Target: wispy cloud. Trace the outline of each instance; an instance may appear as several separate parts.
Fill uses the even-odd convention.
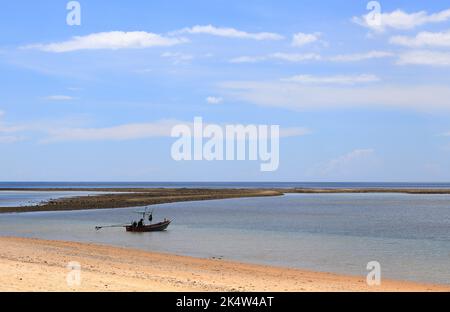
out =
[[[280,128],[280,137],[288,138],[289,137],[298,137],[308,135],[312,133],[312,130],[308,128],[304,127],[292,127],[290,128]]]
[[[329,58],[330,61],[339,62],[355,62],[373,59],[377,59],[390,57],[394,56],[394,54],[390,52],[384,51],[370,51],[365,53],[347,54],[343,54],[330,57]]]
[[[9,134],[21,131],[25,128],[22,126],[16,125],[12,125],[7,123],[3,121],[3,119],[6,114],[4,111],[0,111],[0,135],[3,134]]]
[[[450,20],[450,8],[430,15],[427,11],[421,11],[412,13],[408,13],[401,10],[396,10],[392,12],[385,13],[381,13],[376,17],[373,13],[369,13],[360,17],[353,17],[352,20],[355,23],[377,32],[382,32],[388,29],[396,29],[405,30],[432,23],[441,23]]]
[[[367,170],[367,167],[371,167],[367,163],[373,163],[373,157],[375,153],[374,149],[368,148],[370,149],[356,149],[348,153],[323,163],[317,165],[310,170],[309,175],[316,175],[328,177],[331,176],[338,176],[341,178],[347,174],[363,169]]]
[[[9,144],[19,142],[25,140],[25,137],[21,136],[4,136],[0,135],[0,144]]]
[[[380,78],[374,75],[370,74],[362,74],[360,75],[345,75],[325,76],[303,75],[298,75],[288,78],[282,79],[282,81],[298,83],[303,84],[328,84],[347,85],[351,85],[355,84],[376,82],[380,81]]]
[[[119,141],[141,139],[155,137],[169,137],[172,127],[180,123],[179,121],[173,120],[162,120],[157,122],[147,123],[137,123],[125,124],[117,126],[100,128],[66,128],[48,129],[48,137],[42,140],[43,143],[48,143],[66,141],[93,141],[106,140]]]
[[[414,51],[406,52],[400,55],[397,64],[400,65],[417,65],[440,66],[450,66],[450,52],[446,52],[430,51],[425,50],[421,51]]]
[[[66,95],[52,95],[44,97],[45,100],[54,101],[70,101],[75,99],[74,97]]]
[[[295,63],[299,62],[312,61],[339,62],[357,62],[374,59],[378,59],[392,57],[396,55],[392,52],[382,51],[370,51],[363,53],[347,54],[343,54],[332,56],[323,56],[319,54],[315,53],[289,53],[279,52],[263,56],[244,56],[236,57],[230,60],[230,63],[255,63],[272,60],[278,60]]]
[[[84,89],[80,87],[68,87],[67,89],[71,91],[81,91]]]
[[[237,64],[242,63],[257,63],[262,61],[267,60],[268,57],[264,56],[241,56],[233,58],[228,62]]]
[[[170,138],[173,127],[182,124],[188,126],[194,134],[194,125],[192,121],[185,122],[173,119],[165,119],[143,123],[129,123],[106,127],[92,127],[81,125],[76,125],[68,119],[64,121],[54,122],[33,121],[25,124],[7,124],[2,121],[4,113],[0,111],[0,144],[13,143],[25,140],[25,135],[35,139],[37,143],[46,144],[65,142],[115,141],[124,141],[157,138]],[[300,127],[280,127],[280,137],[294,137],[307,135],[312,132],[308,128]],[[205,128],[210,123],[204,123]],[[224,127],[228,124],[220,124]]]
[[[321,55],[314,53],[283,53],[279,52],[268,55],[264,56],[242,56],[234,58],[229,61],[232,63],[255,63],[264,61],[269,60],[275,60],[296,63],[308,61],[316,61],[321,60]]]
[[[429,46],[432,47],[450,47],[450,30],[445,32],[422,32],[418,33],[415,37],[401,36],[395,36],[391,37],[389,42],[393,44],[416,48],[419,47]]]
[[[411,109],[428,112],[434,110],[450,111],[450,87],[439,85],[399,85],[395,86],[382,84],[357,86],[343,85],[336,86],[318,85],[305,85],[291,82],[277,81],[270,82],[252,81],[231,81],[218,84],[228,97],[258,105],[281,108],[297,111],[328,109],[340,109],[360,107],[372,108],[385,108],[394,107],[400,109]]]
[[[182,124],[190,127],[193,134],[193,123],[167,119],[148,123],[136,123],[124,124],[112,127],[96,128],[60,128],[46,129],[47,136],[39,142],[44,143],[51,143],[77,141],[123,141],[145,139],[159,137],[171,137],[171,132],[174,126]],[[311,132],[308,128],[294,127],[290,128],[286,127],[280,129],[280,137],[294,137],[307,135]],[[205,122],[204,126],[209,125]]]
[[[24,129],[23,128],[23,127],[15,125],[11,125],[5,124],[2,120],[5,115],[4,111],[0,111],[0,144],[9,144],[25,140],[24,136],[14,134],[16,133]]]
[[[320,60],[321,58],[320,54],[312,53],[297,54],[295,53],[275,53],[270,55],[270,58],[280,60],[291,62],[301,62],[311,60]]]
[[[44,137],[38,141],[41,143],[50,143],[68,141],[121,141],[157,137],[170,137],[172,127],[180,123],[178,120],[167,119],[146,123],[132,123],[109,127],[97,127],[75,126],[80,123],[79,121],[74,123],[69,120],[54,122],[32,121],[25,123],[6,123],[2,120],[4,115],[3,111],[0,115],[0,138],[3,143],[12,143],[23,139],[23,134],[33,134],[33,136]]]
[[[321,34],[319,33],[309,33],[311,34],[305,33],[300,32],[295,34],[294,33],[292,40],[292,46],[299,47],[309,44],[319,41]]]
[[[206,102],[209,104],[219,104],[223,102],[223,98],[220,97],[210,96],[206,98]]]
[[[126,32],[120,31],[107,32],[95,33],[84,36],[76,36],[67,41],[58,42],[46,44],[34,44],[22,47],[25,49],[35,49],[47,52],[59,53],[83,50],[97,50],[106,49],[113,50],[134,48],[135,49],[141,48],[174,46],[175,45],[187,42],[186,38],[165,37],[158,34],[141,31]]]
[[[161,57],[171,59],[174,65],[179,64],[186,63],[194,59],[194,57],[193,55],[177,52],[166,52],[162,54],[161,53]]]
[[[240,30],[233,28],[220,27],[216,27],[212,25],[197,25],[192,27],[185,28],[171,33],[174,34],[202,34],[223,37],[229,38],[246,39],[259,40],[257,41],[266,40],[281,40],[285,38],[281,35],[276,33],[268,32],[262,32],[252,33]]]
[[[4,134],[13,133],[19,132],[25,130],[25,127],[22,125],[13,125],[5,123],[3,123],[0,119],[0,134]]]

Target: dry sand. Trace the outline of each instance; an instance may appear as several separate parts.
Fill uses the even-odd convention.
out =
[[[384,280],[380,287],[367,287],[364,278],[332,274],[241,263],[215,259],[202,259],[91,244],[6,237],[0,237],[0,291],[450,291],[450,286],[429,285],[398,281]],[[67,265],[71,260],[81,264],[81,286],[68,286],[66,280],[68,272]]]

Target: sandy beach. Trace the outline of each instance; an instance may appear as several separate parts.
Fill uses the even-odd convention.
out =
[[[369,287],[365,282],[365,278],[266,266],[240,263],[221,259],[203,259],[91,244],[8,237],[0,237],[0,291],[176,291],[331,291],[335,292],[346,291],[450,291],[450,286],[421,284],[399,281],[383,280],[382,285]],[[66,279],[69,272],[67,266],[69,262],[78,262],[81,266],[81,285],[68,286]]]

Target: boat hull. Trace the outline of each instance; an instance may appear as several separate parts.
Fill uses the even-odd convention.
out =
[[[139,226],[135,226],[129,225],[131,226],[126,226],[126,231],[129,232],[152,232],[165,231],[169,225],[170,225],[171,221],[164,221],[166,222],[162,222],[154,224],[148,225]]]

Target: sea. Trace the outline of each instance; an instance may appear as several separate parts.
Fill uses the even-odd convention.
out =
[[[151,206],[156,220],[166,218],[174,220],[166,232],[152,233],[127,233],[121,228],[106,228],[96,232],[95,226],[127,223],[139,217],[137,213],[143,209],[138,207],[99,210],[0,214],[0,236],[14,236],[96,243],[205,258],[216,258],[325,272],[348,274],[365,277],[369,270],[367,266],[369,262],[376,261],[380,264],[382,278],[435,283],[450,285],[450,195],[419,195],[391,193],[349,194],[289,194],[277,197],[249,198],[174,203]],[[72,183],[50,182],[33,183],[1,182],[0,189],[15,188],[26,188],[30,191],[0,190],[0,208],[41,202],[53,198],[94,194],[98,192],[37,192],[33,188],[74,188],[189,187],[204,188],[208,187],[275,188],[304,187],[339,188],[450,188],[450,183],[241,183],[127,183],[123,182],[107,183]]]

